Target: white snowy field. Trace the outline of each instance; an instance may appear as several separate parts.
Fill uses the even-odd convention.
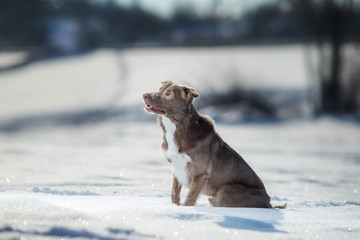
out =
[[[217,124],[217,130],[226,142],[242,155],[262,179],[274,204],[288,202],[285,210],[269,209],[221,208],[210,207],[205,197],[201,197],[195,207],[175,206],[170,202],[171,172],[170,167],[160,154],[161,129],[156,125],[154,117],[143,113],[141,96],[144,91],[155,91],[163,80],[185,81],[200,90],[216,86],[217,68],[206,68],[207,55],[217,59],[232,56],[243,66],[241,55],[252,61],[269,58],[271,54],[289,57],[287,61],[296,64],[302,61],[300,48],[291,47],[283,49],[265,49],[260,53],[244,49],[215,49],[214,52],[195,49],[187,51],[173,50],[128,50],[124,53],[101,51],[74,58],[39,62],[12,72],[0,73],[0,239],[241,239],[360,239],[360,128],[358,124],[329,118],[292,122],[260,124]],[[120,116],[100,121],[57,121],[64,115],[70,117],[86,109],[135,108],[135,117]],[[213,73],[209,85],[204,78],[195,79],[200,70],[188,71],[194,62]],[[298,80],[288,83],[293,87],[303,87],[306,83],[301,65],[290,72],[299,72]],[[262,85],[261,76],[266,79],[267,72],[275,74],[268,69],[257,73],[244,68],[242,75],[258,74],[259,78],[254,84]],[[279,81],[285,81],[286,73],[279,70]],[[269,79],[266,84],[276,85],[275,77]],[[29,115],[34,122],[28,123]],[[182,199],[187,195],[184,188]],[[11,128],[6,127],[16,122]]]
[[[303,48],[300,44],[280,47],[245,47],[201,48],[127,49],[121,51],[103,50],[75,57],[36,62],[29,66],[13,71],[0,73],[0,123],[15,117],[20,117],[72,111],[79,111],[112,106],[122,107],[137,106],[142,105],[141,95],[145,92],[158,90],[161,81],[170,80],[190,85],[195,88],[206,97],[206,92],[228,90],[232,87],[253,88],[271,88],[304,89],[309,84],[306,79],[306,69]],[[11,63],[10,54],[0,54],[0,59],[8,58]]]
[[[93,125],[48,128],[1,134],[0,141],[1,166],[0,171],[0,239],[9,239],[81,238],[90,239],[145,239],[149,238],[170,239],[236,239],[240,238],[257,239],[359,239],[360,231],[359,167],[360,163],[360,128],[355,125],[324,119],[316,122],[294,123],[275,125],[260,125],[218,126],[218,130],[225,140],[235,148],[261,176],[274,203],[288,202],[286,210],[217,208],[210,207],[206,199],[202,197],[195,208],[172,205],[170,199],[171,172],[169,166],[159,153],[160,129],[155,123],[129,123],[109,122]]]

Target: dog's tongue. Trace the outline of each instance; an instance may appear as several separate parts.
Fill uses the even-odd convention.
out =
[[[145,110],[149,112],[153,112],[159,114],[163,114],[166,112],[162,110],[162,109],[154,107],[148,104],[145,104]]]
[[[147,110],[151,110],[151,106],[148,104],[146,104],[145,109]]]

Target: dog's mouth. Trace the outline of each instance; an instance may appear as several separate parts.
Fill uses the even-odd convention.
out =
[[[144,107],[145,111],[146,111],[150,113],[163,114],[167,113],[163,110],[163,109],[151,106],[150,104],[146,103],[145,104],[145,109]]]

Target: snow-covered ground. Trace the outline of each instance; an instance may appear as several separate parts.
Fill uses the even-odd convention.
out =
[[[0,77],[1,81],[0,94],[0,121],[4,121],[10,118],[73,111],[81,111],[85,109],[103,108],[112,105],[120,107],[135,106],[141,106],[143,100],[139,97],[145,92],[158,90],[161,81],[171,80],[190,85],[206,96],[204,92],[227,90],[232,87],[239,86],[243,88],[269,88],[304,89],[308,84],[306,80],[306,69],[304,59],[303,48],[300,44],[274,48],[270,47],[207,48],[133,49],[118,51],[104,50],[74,57],[38,62],[15,71],[2,73]],[[0,53],[0,59],[8,58],[8,54],[1,58]]]
[[[301,48],[289,47],[278,51],[265,49],[262,54],[245,49],[215,49],[169,50],[128,50],[122,54],[110,51],[101,51],[74,58],[39,62],[16,71],[0,74],[0,161],[0,239],[229,239],[360,239],[360,128],[358,124],[329,118],[271,124],[233,124],[217,123],[217,129],[223,139],[242,155],[262,179],[274,204],[287,202],[288,206],[285,210],[272,209],[218,208],[210,207],[205,197],[200,198],[196,207],[173,206],[170,201],[171,171],[169,166],[160,153],[161,129],[156,125],[154,117],[143,113],[141,96],[143,92],[157,90],[160,81],[170,80],[185,82],[201,90],[216,85],[215,76],[207,86],[204,78],[195,79],[198,73],[204,74],[200,69],[212,69],[212,76],[218,75],[217,69],[206,68],[207,57],[234,56],[241,66],[242,56],[255,60],[268,58],[267,54],[288,55],[288,62],[301,63]],[[73,119],[93,109],[108,109],[112,108],[134,108],[136,117],[118,116],[100,121],[58,121],[65,115]],[[303,87],[306,83],[302,67],[291,70],[300,74],[289,87]],[[266,76],[266,67],[263,72],[242,71],[244,76],[251,75]],[[199,68],[193,72],[181,71],[181,67],[189,70],[194,61],[199,63]],[[266,84],[276,84],[275,80],[270,77]],[[285,78],[277,80],[286,82],[286,73],[278,73]],[[38,123],[28,124],[29,118]],[[186,197],[186,188],[181,196]]]

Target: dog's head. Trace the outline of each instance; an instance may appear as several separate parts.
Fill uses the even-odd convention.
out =
[[[168,81],[162,82],[162,86],[160,88],[158,92],[147,93],[143,94],[143,99],[145,103],[145,110],[150,113],[153,113],[163,115],[172,118],[177,115],[177,116],[181,116],[181,114],[187,114],[194,99],[200,96],[193,88]]]

